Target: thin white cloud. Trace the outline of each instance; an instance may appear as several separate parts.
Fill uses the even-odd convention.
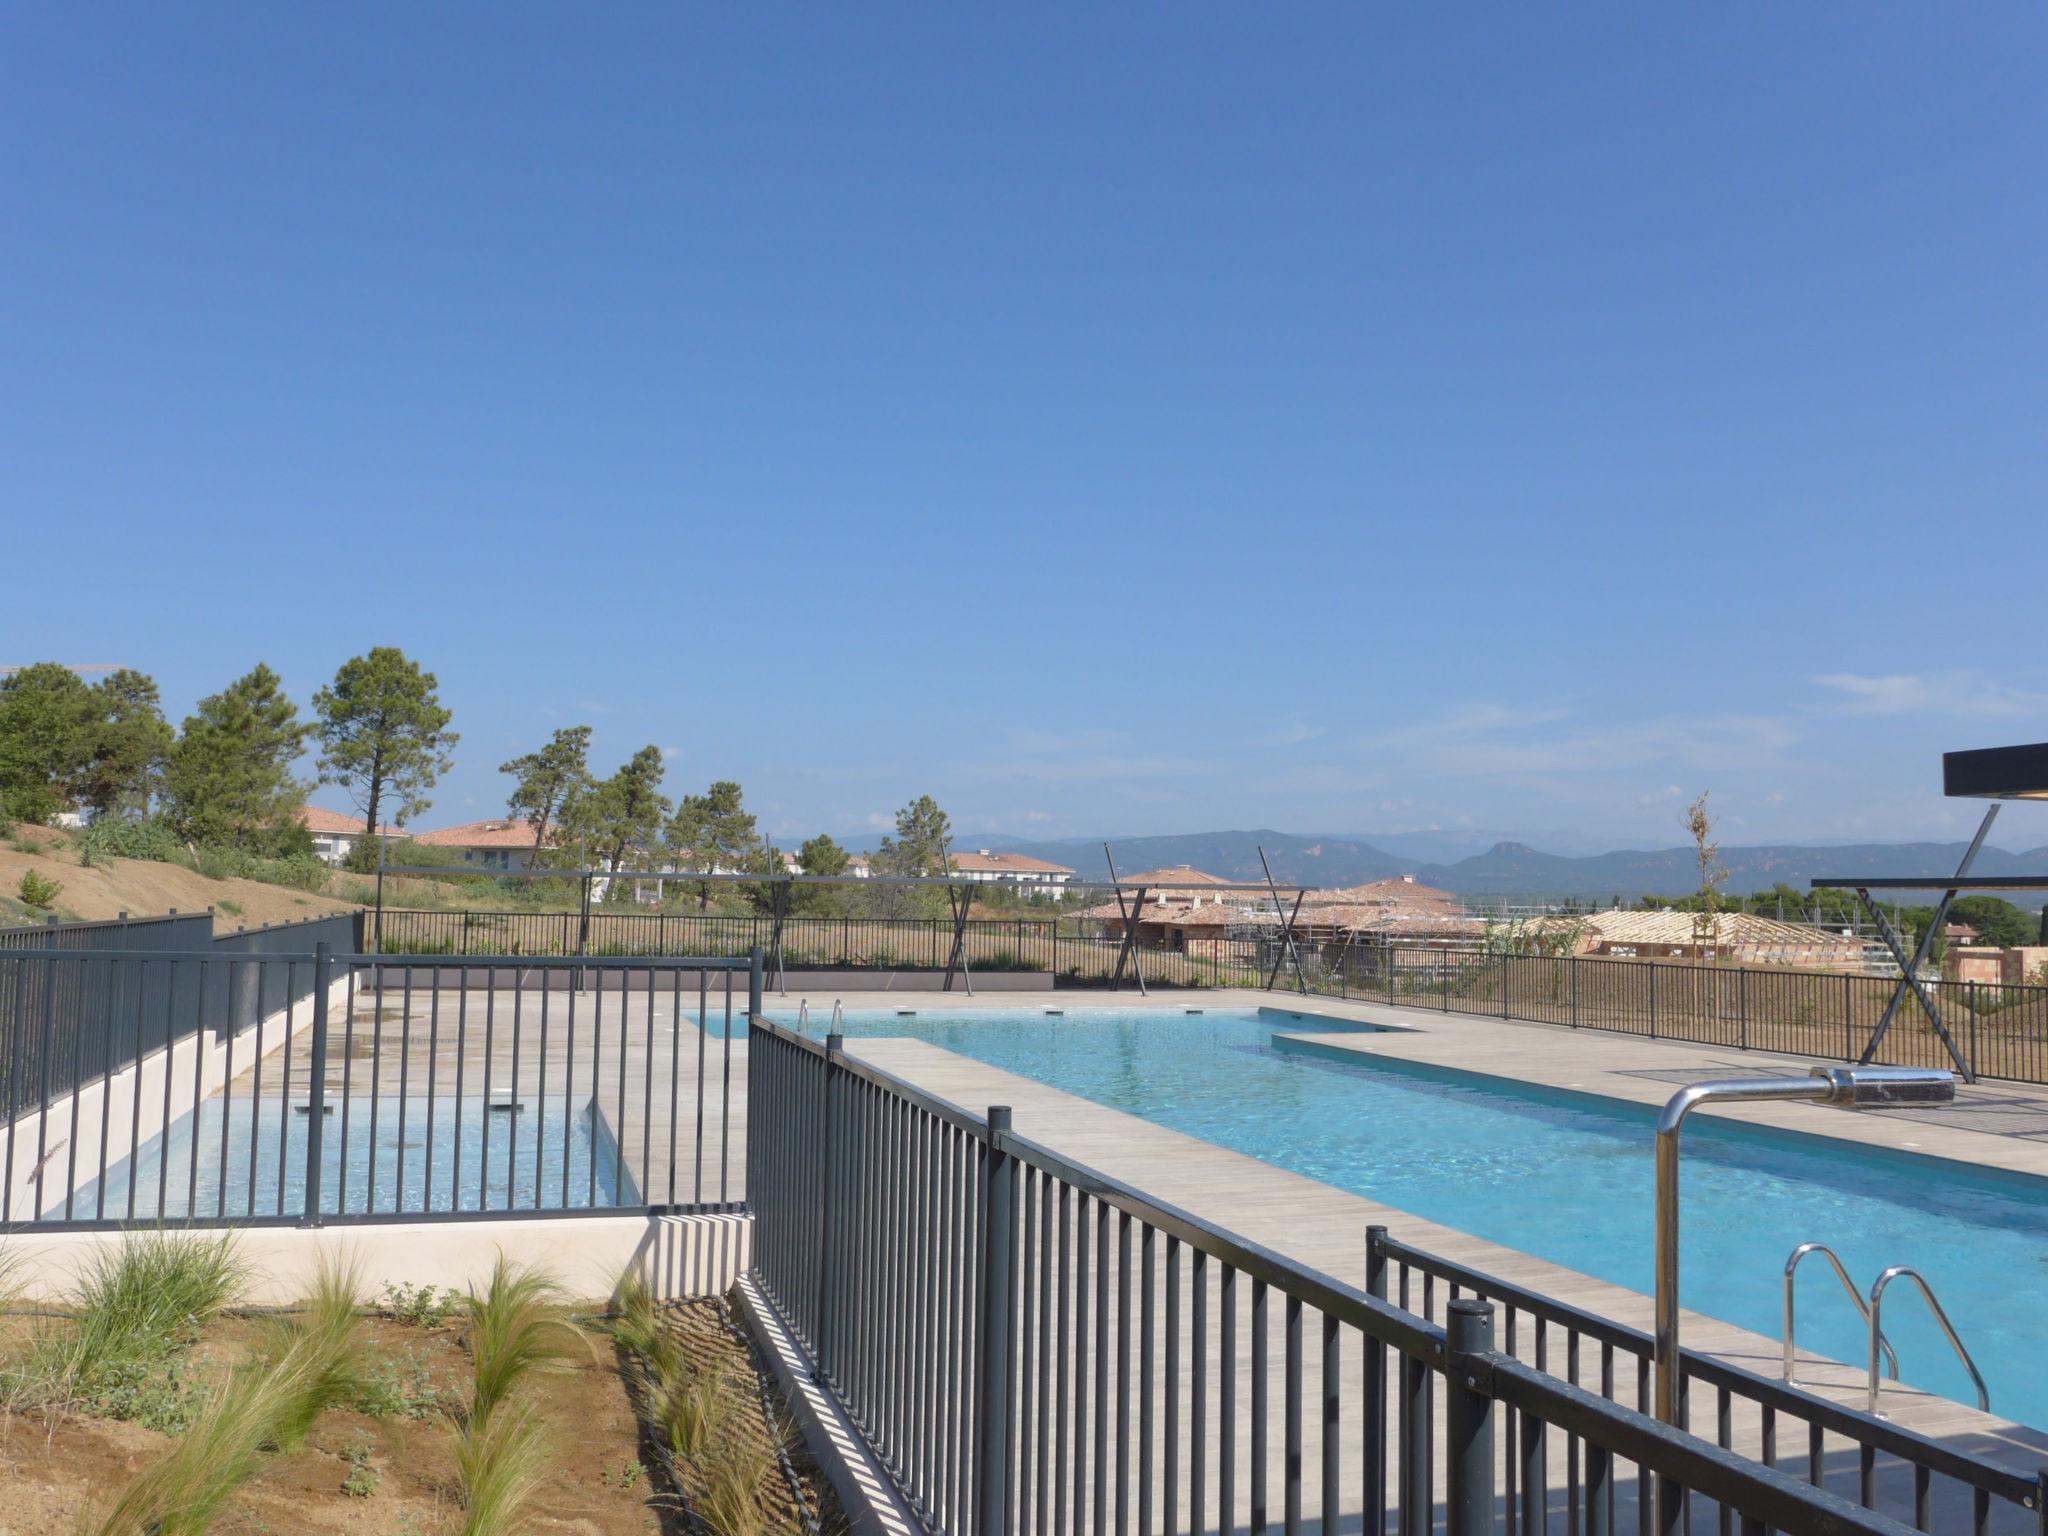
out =
[[[1834,695],[1832,706],[1837,713],[1859,716],[1893,716],[1913,714],[1936,714],[1969,718],[2005,718],[2048,713],[2048,694],[2014,687],[1971,672],[1958,670],[1932,673],[1871,675],[1841,673],[1819,674],[1811,680]]]

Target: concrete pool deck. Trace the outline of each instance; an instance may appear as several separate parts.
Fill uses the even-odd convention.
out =
[[[1396,1239],[1645,1331],[1652,1325],[1650,1297],[1285,1171],[914,1039],[849,1038],[848,1051],[928,1091],[977,1111],[995,1102],[1012,1105],[1020,1133],[1303,1263],[1356,1283],[1363,1282],[1365,1228],[1384,1223]],[[1264,1008],[1305,1015],[1275,1027],[1326,1049],[1474,1072],[1652,1106],[1701,1077],[1808,1072],[1811,1060],[1465,1015],[1257,992],[1217,992],[1134,995],[901,994],[887,1007],[957,1015],[1030,1006],[1082,1011],[1109,1006],[1165,1010]],[[1906,1149],[1989,1168],[2048,1175],[2048,1146],[2021,1133],[1979,1128],[2039,1114],[2048,1123],[2048,1093],[2010,1084],[1963,1086],[1955,1111],[1851,1112],[1800,1104],[1756,1105],[1713,1114],[1861,1144]],[[2030,1476],[2048,1460],[2048,1435],[1898,1383],[1887,1383],[1884,1410],[1897,1423]],[[1686,1345],[1775,1378],[1781,1362],[1780,1342],[1690,1311],[1684,1319]],[[1864,1371],[1801,1351],[1798,1378],[1810,1391],[1852,1406],[1863,1406]],[[1896,1513],[1910,1511],[1910,1485],[1901,1467],[1880,1479],[1880,1503]],[[1734,1446],[1753,1456],[1761,1449],[1760,1417],[1736,1408]],[[1853,1498],[1856,1473],[1854,1456],[1831,1449],[1828,1484]],[[1387,1032],[1317,1031],[1316,1017],[1391,1027]],[[1993,1529],[2037,1529],[2033,1515],[2003,1509]],[[1780,1435],[1779,1464],[1803,1469],[1805,1448]],[[1699,1388],[1692,1409],[1695,1424],[1712,1425],[1714,1404]],[[770,998],[770,1012],[795,1008],[794,995]],[[811,998],[815,1028],[821,1000]]]

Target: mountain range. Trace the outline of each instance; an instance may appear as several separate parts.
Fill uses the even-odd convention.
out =
[[[1258,849],[1263,847],[1275,880],[1331,888],[1406,875],[1462,896],[1599,897],[1683,894],[1698,887],[1696,854],[1692,846],[1570,854],[1549,853],[1510,838],[1461,857],[1443,857],[1461,834],[1297,834],[1253,829],[1109,839],[1120,875],[1182,864],[1247,882],[1263,878]],[[1721,848],[1719,858],[1729,873],[1724,888],[1734,894],[1768,890],[1780,882],[1802,890],[1813,877],[1905,877],[1952,873],[1967,849],[1966,843],[1910,843],[1785,844]],[[1033,856],[1070,866],[1086,878],[1107,874],[1101,839],[1036,841],[984,837],[957,840],[956,848],[981,847]],[[1980,852],[1973,875],[2048,875],[2048,846],[2016,853],[1988,845]],[[2035,906],[2038,899],[2022,896],[2022,905]]]

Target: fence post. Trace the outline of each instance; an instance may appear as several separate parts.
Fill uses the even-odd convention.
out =
[[[817,1171],[820,1192],[813,1348],[813,1379],[823,1384],[829,1377],[830,1318],[833,1221],[833,1194],[842,1163],[835,1142],[835,1099],[844,1047],[843,1036],[835,1031],[826,1035],[819,1142],[822,1165]],[[760,974],[760,951],[753,949],[755,978]]]
[[[1851,976],[1846,971],[1843,975],[1844,993],[1845,1061],[1854,1061],[1857,1057],[1854,1041],[1853,989]]]
[[[1501,958],[1501,982],[1500,986],[1501,1004],[1501,1018],[1505,1021],[1510,1017],[1509,994],[1509,985],[1511,970],[1510,956],[1504,953]]]
[[[1367,1334],[1364,1338],[1364,1451],[1365,1473],[1364,1519],[1367,1532],[1384,1532],[1386,1500],[1386,1389],[1387,1345]],[[1381,1301],[1388,1300],[1388,1260],[1385,1250],[1387,1227],[1375,1224],[1367,1227],[1367,1293]]]
[[[309,1097],[302,1226],[317,1227],[321,1225],[322,1168],[324,1145],[324,1101],[328,1035],[328,997],[331,967],[330,944],[321,941],[314,946],[311,1043],[308,1085]],[[282,1134],[288,1134],[289,1107],[285,1108],[286,1126]],[[289,1021],[290,997],[287,991],[287,1017]]]
[[[1003,1140],[1012,1130],[1012,1112],[1009,1106],[990,1106],[987,1112],[988,1132],[987,1152],[982,1175],[984,1226],[980,1265],[978,1400],[975,1438],[977,1512],[975,1536],[1001,1536],[1005,1529],[1009,1495],[1012,1431],[1009,1382],[1016,1165]]]
[[[1446,1511],[1448,1536],[1490,1536],[1494,1529],[1495,1465],[1491,1360],[1494,1347],[1494,1310],[1492,1304],[1472,1297],[1450,1302],[1447,1315],[1446,1406]]]
[[[1580,962],[1574,957],[1568,957],[1566,961],[1568,969],[1570,997],[1571,1027],[1575,1029],[1579,1028],[1579,999],[1578,1001]]]
[[[757,945],[749,949],[749,977],[748,1006],[750,1019],[763,1011],[764,951]]]
[[[1648,967],[1649,971],[1649,1038],[1656,1039],[1657,969],[1655,962],[1650,962]]]

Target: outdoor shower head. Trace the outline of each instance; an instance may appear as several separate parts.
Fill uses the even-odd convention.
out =
[[[1956,1079],[1953,1073],[1943,1070],[1880,1066],[1832,1066],[1812,1068],[1811,1077],[1826,1080],[1829,1089],[1821,1102],[1844,1107],[1876,1107],[1950,1104],[1955,1099]]]

